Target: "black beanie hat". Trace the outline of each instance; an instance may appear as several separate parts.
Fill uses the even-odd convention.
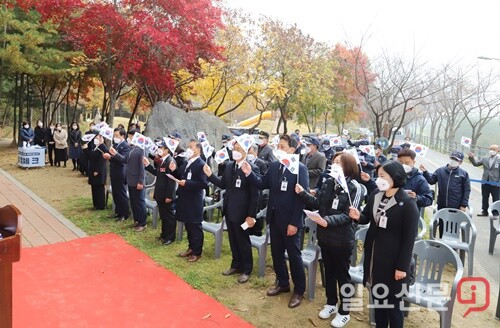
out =
[[[393,160],[390,160],[386,162],[380,167],[384,169],[384,170],[392,179],[394,183],[394,188],[396,188],[403,187],[405,184],[407,179],[407,175],[401,163],[397,161]]]

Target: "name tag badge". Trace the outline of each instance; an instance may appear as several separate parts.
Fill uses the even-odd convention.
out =
[[[386,228],[387,226],[387,217],[385,216],[381,216],[379,222],[379,227],[382,228]]]
[[[188,179],[186,180],[191,180],[192,175],[191,171],[189,172],[188,173],[186,178]]]
[[[495,165],[496,170],[497,169],[499,168],[499,164],[497,162]]]
[[[281,191],[287,191],[287,187],[288,183],[285,179],[283,182],[282,180],[281,187]]]
[[[333,201],[332,205],[332,209],[338,209],[339,199],[337,198],[336,197]]]
[[[239,177],[236,181],[235,186],[236,188],[240,188],[241,186],[241,180]]]

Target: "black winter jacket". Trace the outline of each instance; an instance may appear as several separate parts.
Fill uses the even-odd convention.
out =
[[[320,189],[315,196],[303,191],[298,195],[305,203],[307,208],[311,210],[319,210],[319,214],[328,222],[328,226],[325,228],[318,225],[317,236],[320,247],[325,248],[330,248],[341,249],[349,252],[353,249],[354,245],[356,225],[349,216],[349,212],[350,202],[347,194],[335,179],[331,178],[324,181]],[[362,199],[362,191],[357,181],[349,179],[347,181],[350,197],[353,203],[353,206],[359,209]],[[333,204],[337,202],[335,199],[339,199],[337,204]]]

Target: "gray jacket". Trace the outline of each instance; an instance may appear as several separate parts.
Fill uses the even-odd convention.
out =
[[[469,157],[469,159],[474,166],[480,166],[482,165],[484,169],[482,179],[484,181],[500,182],[500,155],[497,154],[491,166],[490,165],[490,156],[483,157],[478,161],[473,157]]]
[[[324,154],[318,151],[316,151],[313,155],[309,156],[303,156],[302,163],[307,167],[309,174],[309,186],[316,186],[317,181],[319,177],[326,167],[326,158]]]
[[[145,168],[143,162],[144,150],[137,146],[132,146],[126,158],[118,153],[114,156],[122,161],[126,161],[126,180],[129,187],[135,187],[139,183],[145,185]]]

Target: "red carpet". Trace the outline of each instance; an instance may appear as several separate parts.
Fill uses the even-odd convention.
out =
[[[154,261],[145,254],[128,244],[120,237],[113,233],[45,246],[22,249],[21,262],[14,263],[14,315],[14,327],[184,327],[252,327],[214,299],[194,289],[173,273],[156,265]],[[212,314],[209,318],[203,319],[207,314]]]

